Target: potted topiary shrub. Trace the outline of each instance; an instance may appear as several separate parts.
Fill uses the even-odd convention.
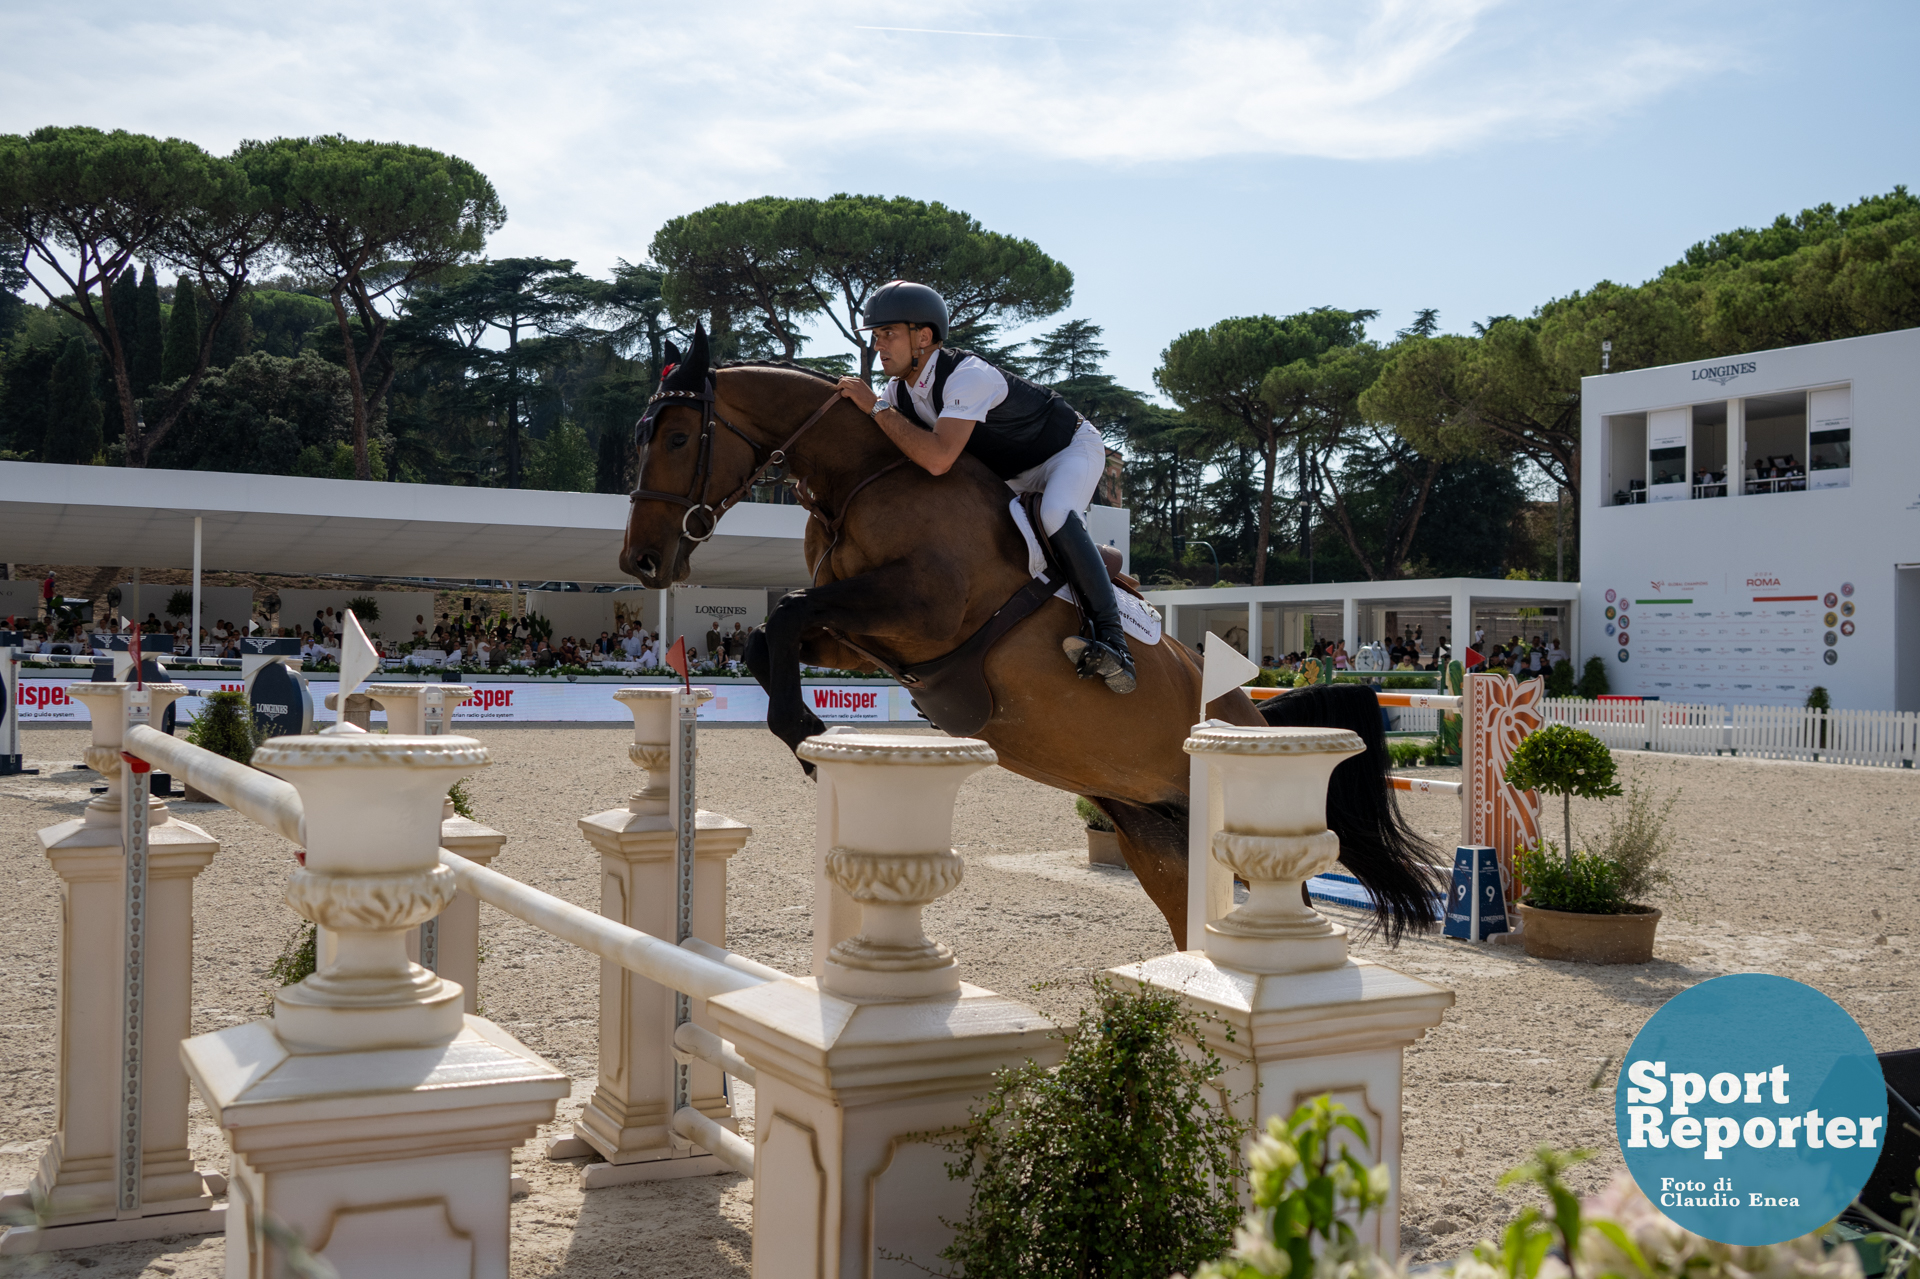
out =
[[[1621,795],[1611,751],[1594,735],[1563,725],[1550,725],[1528,736],[1516,749],[1505,770],[1505,779],[1514,786],[1563,798],[1563,842],[1557,850],[1549,840],[1522,855],[1520,871],[1525,894],[1520,905],[1521,939],[1529,956],[1603,964],[1648,962],[1660,914],[1658,909],[1630,900],[1617,863],[1604,854],[1574,851],[1571,833],[1570,798],[1601,798]]]
[[[1120,851],[1114,825],[1104,812],[1084,797],[1076,797],[1075,808],[1085,827],[1087,841],[1089,865],[1107,865],[1122,866],[1126,864]]]
[[[205,694],[205,708],[189,722],[183,736],[192,744],[243,764],[249,764],[257,742],[257,731],[246,696],[242,691],[223,690]],[[183,798],[188,802],[213,802],[211,797],[186,784]]]

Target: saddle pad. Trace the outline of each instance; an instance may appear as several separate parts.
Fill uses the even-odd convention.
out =
[[[1116,588],[1115,593],[1123,629],[1131,639],[1150,645],[1158,644],[1162,637],[1162,620],[1158,610],[1143,600],[1127,592]],[[1009,510],[1027,546],[1029,558],[1028,568],[1031,575],[1038,578],[1047,572],[1046,558],[1020,496],[1016,496],[1010,503]],[[1055,596],[1077,606],[1071,587],[1063,584]]]

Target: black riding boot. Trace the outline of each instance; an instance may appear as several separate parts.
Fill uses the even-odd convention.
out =
[[[1092,642],[1077,634],[1063,640],[1063,649],[1075,663],[1081,678],[1101,678],[1113,692],[1125,694],[1134,690],[1136,678],[1111,581],[1104,560],[1077,513],[1071,513],[1059,530],[1048,538],[1050,546],[1095,629]]]

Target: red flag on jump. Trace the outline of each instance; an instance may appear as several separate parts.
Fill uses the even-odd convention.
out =
[[[1464,652],[1464,664],[1466,669],[1470,670],[1474,667],[1483,664],[1486,658],[1469,645]]]
[[[679,636],[666,655],[666,663],[669,668],[682,675],[688,692],[690,692],[690,668],[686,652],[685,635]]]

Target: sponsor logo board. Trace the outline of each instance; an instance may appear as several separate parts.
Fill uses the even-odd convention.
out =
[[[631,711],[611,697],[619,683],[475,683],[473,696],[451,712],[454,723],[509,722],[582,722],[631,723]],[[905,690],[890,683],[804,684],[803,697],[808,708],[829,724],[839,722],[914,722],[920,719]],[[22,724],[83,723],[89,719],[84,703],[70,695],[70,685],[81,680],[21,678],[17,701]],[[768,696],[755,684],[712,685],[716,696],[699,709],[702,721],[764,722]],[[176,703],[183,720],[201,712],[206,691],[243,689],[238,680],[179,679],[192,693]],[[309,679],[316,725],[334,721],[336,713],[325,708],[325,697],[337,691],[337,680]],[[384,722],[384,712],[375,710],[374,722]]]

